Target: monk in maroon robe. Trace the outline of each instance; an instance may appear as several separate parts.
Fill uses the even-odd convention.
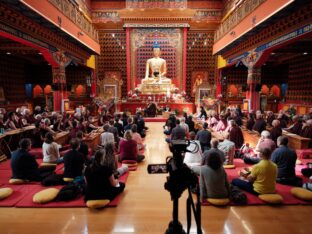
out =
[[[276,145],[277,143],[277,138],[282,135],[282,129],[281,129],[279,120],[273,120],[272,125],[273,127],[270,132],[271,136],[271,138],[275,143]]]
[[[235,145],[236,149],[240,149],[241,147],[244,143],[244,139],[243,134],[241,129],[236,123],[234,120],[230,120],[229,123],[231,127],[230,126],[229,136],[229,140],[235,143]]]

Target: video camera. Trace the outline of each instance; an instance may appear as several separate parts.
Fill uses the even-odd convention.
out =
[[[190,230],[191,208],[192,208],[197,226],[197,233],[202,234],[201,225],[201,213],[199,197],[199,192],[198,177],[187,165],[183,164],[184,155],[186,152],[197,153],[200,146],[196,142],[192,142],[187,140],[171,140],[169,147],[173,155],[166,158],[166,164],[149,164],[147,169],[149,174],[168,173],[169,171],[169,175],[164,185],[165,189],[170,192],[171,198],[173,202],[173,220],[169,224],[166,234],[184,234],[185,232],[181,224],[178,220],[178,200],[184,191],[184,190],[188,189],[189,195],[187,202],[187,213],[188,219],[187,228],[188,234]],[[197,197],[197,201],[196,208],[193,200],[191,194],[191,188],[196,189]],[[189,150],[188,147],[193,144],[194,144],[193,150]]]

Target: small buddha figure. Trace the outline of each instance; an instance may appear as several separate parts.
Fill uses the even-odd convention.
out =
[[[161,51],[159,46],[156,42],[153,46],[153,51],[154,57],[150,59],[147,60],[146,65],[145,79],[142,80],[145,81],[150,81],[153,83],[161,83],[164,81],[170,81],[170,79],[166,78],[167,69],[166,60],[160,58]]]

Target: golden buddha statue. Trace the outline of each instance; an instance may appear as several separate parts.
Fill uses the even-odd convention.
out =
[[[171,85],[171,80],[167,78],[166,77],[167,69],[166,60],[161,58],[160,57],[161,51],[159,46],[156,42],[153,47],[153,51],[154,57],[150,59],[147,60],[146,64],[146,68],[145,77],[142,81],[142,83],[170,83]]]

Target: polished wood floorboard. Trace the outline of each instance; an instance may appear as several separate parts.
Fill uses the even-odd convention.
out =
[[[149,131],[145,141],[147,145],[146,160],[139,167],[137,171],[131,173],[128,179],[123,197],[121,202],[117,208],[109,208],[94,211],[84,208],[0,208],[0,233],[114,233],[164,233],[171,218],[172,207],[169,194],[164,188],[164,184],[167,174],[155,175],[151,175],[147,174],[147,167],[148,163],[163,163],[165,159],[170,153],[164,140],[164,136],[162,133],[162,123],[148,123]],[[210,206],[202,207],[202,227],[204,233],[223,233],[227,234],[238,233],[245,233],[249,234],[256,233],[282,233],[312,233],[311,216],[312,206],[283,206],[279,207],[265,206],[228,207],[222,208],[218,208]],[[180,201],[179,218],[186,229],[186,211],[185,207],[186,195],[185,191]],[[193,220],[191,232],[196,233],[195,225]],[[246,139],[246,141],[252,141],[252,139]]]

